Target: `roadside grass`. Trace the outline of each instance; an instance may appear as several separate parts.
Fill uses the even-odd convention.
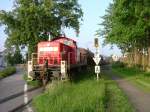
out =
[[[135,76],[140,76],[138,75],[145,73],[139,69],[135,67],[127,68],[129,67],[113,67],[112,65],[112,70],[117,73],[119,73],[117,75],[121,76],[119,77],[127,78]]]
[[[110,80],[113,79],[108,75],[102,74],[102,77],[105,81],[105,92],[107,101],[106,104],[106,112],[135,112],[135,108],[134,110],[133,106],[129,101],[128,97],[126,96],[122,90],[122,89],[119,88],[117,84],[114,80]]]
[[[25,74],[24,73],[23,78],[27,83],[29,86],[34,87],[38,87],[42,86],[42,82],[38,80],[32,80],[28,79],[27,74]]]
[[[141,74],[138,76],[134,76],[136,77],[132,79],[134,80],[131,80],[135,85],[146,92],[150,92],[150,72],[146,72]]]
[[[75,78],[74,81],[70,82],[55,82],[47,86],[47,90],[42,94],[41,95],[34,98],[32,103],[34,108],[37,112],[110,112],[109,110],[113,110],[112,112],[134,112],[134,110],[128,101],[127,97],[125,95],[118,87],[116,83],[107,79],[102,78],[98,81],[94,79],[94,73],[90,71],[91,72],[86,71],[82,73],[78,73],[78,78]]]
[[[108,107],[106,111],[107,112],[135,112],[135,108],[134,110],[133,105],[132,106],[130,102],[129,104],[129,101],[127,97],[120,88],[119,89],[116,83],[117,82],[111,81],[107,81],[106,84],[106,95],[108,99],[108,102],[107,107]]]
[[[113,72],[119,76],[120,77],[125,78],[131,82],[138,87],[146,92],[150,92],[150,72],[146,72],[142,71],[139,69],[135,67],[127,68],[129,67],[118,67],[120,66],[116,67],[112,66],[112,68]]]
[[[36,107],[37,112],[76,112],[104,112],[104,103],[105,97],[104,90],[105,86],[103,82],[96,82],[86,81],[79,84],[73,84],[65,83],[61,83],[56,86],[55,87],[44,94],[36,98],[37,99],[33,102]]]
[[[1,71],[0,72],[0,79],[11,75],[15,73],[16,73],[16,68],[14,67],[8,67],[6,68]]]

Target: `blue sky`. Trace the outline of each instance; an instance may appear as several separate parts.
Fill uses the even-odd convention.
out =
[[[72,38],[78,42],[78,46],[86,48],[88,48],[93,51],[94,51],[94,48],[93,41],[95,37],[95,33],[97,29],[98,30],[100,26],[98,24],[102,22],[102,19],[99,17],[102,17],[105,13],[106,8],[107,8],[112,1],[113,0],[79,0],[79,4],[80,3],[84,13],[83,20],[83,22],[81,22],[79,38],[78,36],[77,38],[75,32],[71,29],[65,29],[66,36]],[[100,42],[100,53],[107,56],[112,54],[121,55],[120,51],[115,45],[113,49],[110,49],[110,45],[104,46],[102,46],[103,40],[103,38],[101,37],[99,38]],[[8,11],[12,9],[13,3],[14,0],[0,0],[0,10],[6,10]],[[1,52],[4,48],[4,43],[7,36],[4,33],[4,26],[1,26],[0,29],[0,41],[1,41],[0,46],[0,50]]]

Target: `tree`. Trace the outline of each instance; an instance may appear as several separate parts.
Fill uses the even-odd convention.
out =
[[[13,57],[11,53],[8,53],[5,57],[6,60],[8,65],[12,65],[10,66],[14,65],[14,62]]]
[[[20,52],[20,50],[18,46],[17,45],[15,52],[13,56],[14,64],[21,64],[23,62],[23,58]]]
[[[104,26],[104,28],[103,30],[99,30],[99,35],[101,32],[101,35],[105,37],[105,41],[106,43],[115,44],[124,52],[135,54],[145,51],[147,51],[147,48],[150,48],[150,5],[150,1],[148,0],[114,0],[114,1],[109,7],[106,11],[105,17],[104,15],[103,18],[104,21],[100,24]],[[149,51],[149,58],[150,56],[150,49]]]
[[[16,47],[11,48],[10,47],[8,51],[7,49],[7,53],[5,57],[6,60],[8,65],[12,65],[11,66],[15,64],[21,64],[23,62],[23,58],[19,48],[19,46],[14,46]]]
[[[150,9],[149,11],[150,1],[148,0],[136,0],[132,1],[128,0],[114,0],[114,2],[112,5],[111,3],[109,7],[106,11],[106,15],[102,17],[104,21],[103,22],[101,25],[105,26],[104,27],[102,35],[106,37],[105,40],[109,43],[116,44],[119,46],[124,48],[132,46],[134,44],[139,45],[138,42],[142,43],[141,42],[141,40],[145,41],[146,36],[146,32],[150,27],[148,19],[150,18]]]
[[[7,40],[6,41],[6,46],[19,45],[25,45],[29,47],[29,49],[30,53],[35,51],[37,43],[40,41],[47,39],[48,38],[39,38],[40,31],[41,32],[45,32],[49,31],[53,33],[54,35],[58,35],[60,33],[61,29],[62,22],[62,18],[66,18],[64,21],[64,26],[67,27],[75,29],[77,33],[79,29],[79,22],[82,17],[83,14],[80,5],[79,5],[77,0],[15,0],[15,2],[13,10],[8,12],[1,10],[0,13],[0,24],[4,24],[7,26],[6,27],[5,31],[8,36]]]

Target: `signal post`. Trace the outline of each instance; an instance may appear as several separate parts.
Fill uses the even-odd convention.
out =
[[[98,38],[95,38],[94,40],[94,44],[96,51],[94,55],[94,58],[93,59],[96,65],[95,66],[95,72],[97,75],[97,80],[99,80],[100,68],[99,63],[101,59],[99,52],[99,45]]]

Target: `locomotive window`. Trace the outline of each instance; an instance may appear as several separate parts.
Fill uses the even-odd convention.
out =
[[[69,45],[69,46],[73,45],[73,42],[71,41],[65,40],[64,43],[65,45]]]

